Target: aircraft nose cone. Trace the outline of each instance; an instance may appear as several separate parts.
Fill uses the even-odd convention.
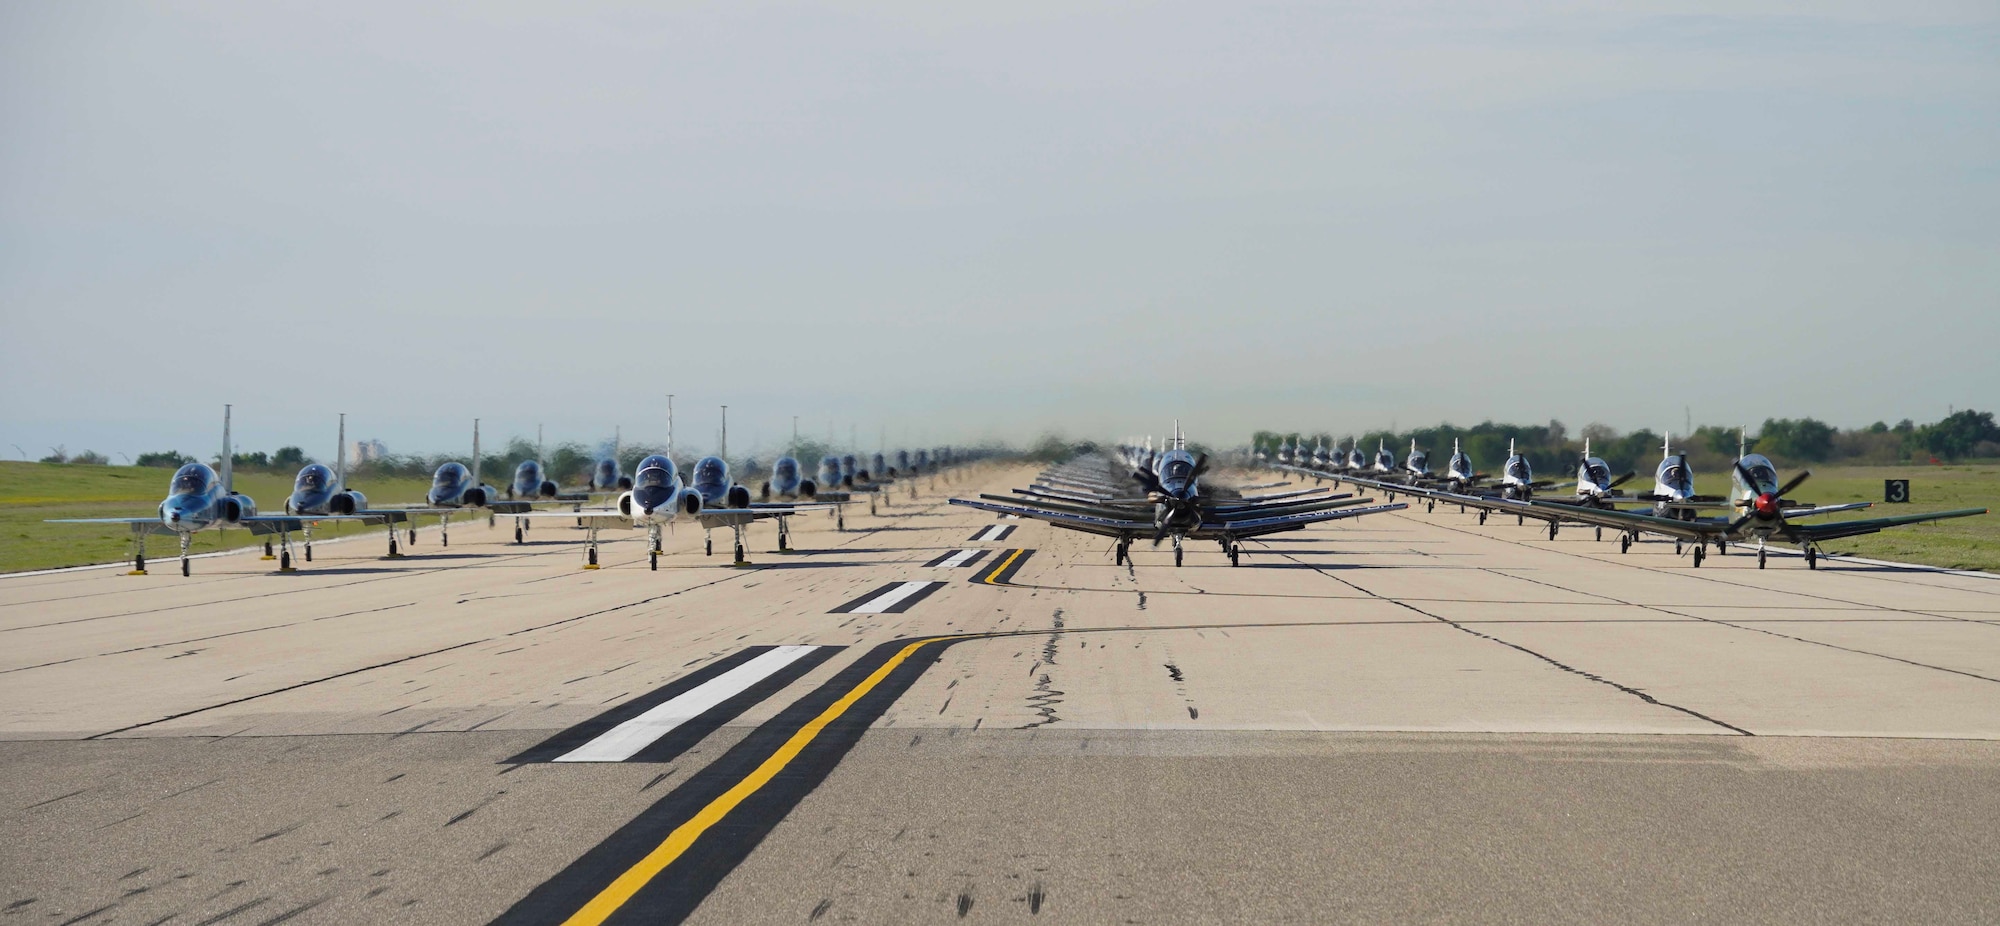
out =
[[[1775,513],[1777,509],[1777,499],[1772,495],[1767,493],[1759,496],[1755,502],[1755,508],[1759,514],[1769,516]]]

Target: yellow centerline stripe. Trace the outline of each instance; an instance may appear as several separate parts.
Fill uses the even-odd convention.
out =
[[[1017,549],[996,567],[987,573],[983,581],[987,584],[996,586],[1001,585],[994,579],[1003,572],[1026,551],[1022,549]]]
[[[657,875],[682,855],[701,835],[775,777],[809,745],[829,723],[838,718],[920,648],[939,641],[964,638],[969,634],[929,637],[906,646],[844,696],[796,732],[787,742],[731,789],[708,804],[692,818],[671,832],[660,845],[631,867],[564,922],[564,926],[597,926],[605,921]]]

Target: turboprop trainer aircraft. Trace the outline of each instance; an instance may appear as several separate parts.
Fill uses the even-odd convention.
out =
[[[1184,539],[1219,541],[1233,565],[1238,565],[1242,540],[1332,520],[1406,508],[1403,504],[1359,508],[1370,500],[1328,495],[1324,488],[1252,498],[1231,490],[1208,491],[1201,481],[1208,468],[1207,456],[1190,453],[1176,423],[1173,437],[1152,468],[1122,469],[1116,457],[1104,459],[1105,468],[1094,472],[1074,465],[1047,471],[1026,500],[983,495],[978,499],[951,498],[952,504],[1045,521],[1056,527],[1114,537],[1117,564],[1129,562],[1131,542],[1149,533],[1155,546],[1171,537],[1176,567],[1182,564]],[[1137,482],[1146,494],[1129,498],[1129,482]]]
[[[290,515],[258,515],[255,502],[248,496],[234,492],[230,424],[231,407],[226,404],[220,474],[205,464],[191,461],[178,469],[170,480],[169,493],[152,517],[132,518],[52,519],[47,523],[126,525],[135,537],[136,547],[132,575],[146,575],[146,538],[153,534],[177,534],[182,576],[190,576],[190,545],[195,532],[241,527],[258,536],[278,534],[284,547],[279,566],[282,571],[292,571],[288,535],[303,530],[308,519]],[[331,515],[314,517],[310,520],[363,520],[353,516]]]
[[[1715,544],[1719,553],[1725,552],[1729,543],[1756,542],[1759,569],[1766,567],[1766,542],[1776,540],[1801,546],[1808,569],[1816,569],[1822,542],[1877,532],[1890,527],[1985,514],[1989,509],[1962,509],[1888,517],[1801,524],[1795,518],[1864,506],[1804,506],[1785,497],[1812,475],[1806,470],[1780,486],[1776,468],[1764,455],[1751,453],[1739,457],[1732,473],[1732,502],[1738,516],[1733,518],[1664,517],[1658,514],[1563,504],[1562,519],[1622,530],[1621,551],[1627,549],[1640,531],[1674,537],[1678,549],[1684,542],[1693,544],[1693,563],[1699,568],[1709,544]],[[1530,507],[1559,507],[1547,502],[1530,501]]]

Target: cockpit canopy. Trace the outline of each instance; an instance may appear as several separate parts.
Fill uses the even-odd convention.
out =
[[[527,460],[519,464],[516,471],[516,481],[533,480],[539,482],[541,478],[541,468],[538,462],[533,460]]]
[[[465,482],[470,478],[468,469],[462,464],[455,462],[447,462],[439,467],[434,476],[434,484],[440,486],[448,486],[455,485]]]
[[[634,487],[669,487],[676,479],[676,470],[672,460],[664,455],[651,455],[641,461],[634,478]]]
[[[332,482],[333,474],[327,467],[321,464],[311,464],[301,470],[296,479],[295,488],[300,490],[317,491],[327,488]]]
[[[800,468],[798,461],[790,457],[780,457],[773,465],[773,477],[779,479],[792,479],[798,477]]]
[[[180,468],[175,474],[170,484],[170,495],[185,495],[202,494],[209,491],[215,480],[214,472],[205,465],[198,463],[189,463]]]
[[[1586,460],[1583,466],[1585,480],[1594,485],[1602,486],[1609,483],[1610,478],[1608,465],[1601,459],[1593,457]]]
[[[1176,491],[1186,488],[1194,477],[1195,462],[1184,453],[1177,451],[1166,456],[1160,464],[1159,477],[1161,484],[1165,487]]]
[[[1755,484],[1748,487],[1759,494],[1775,490],[1779,484],[1775,467],[1769,459],[1760,454],[1749,454],[1739,461],[1740,469],[1748,471]],[[1742,478],[1743,474],[1740,470],[1735,475],[1739,482]]]
[[[719,485],[727,482],[727,467],[725,462],[718,457],[710,456],[703,458],[697,462],[694,472],[694,480],[697,485],[708,486]]]
[[[1507,460],[1506,471],[1509,476],[1521,480],[1526,480],[1530,478],[1531,472],[1530,467],[1525,458],[1517,455]]]

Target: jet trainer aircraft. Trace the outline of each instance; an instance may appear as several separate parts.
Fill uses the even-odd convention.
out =
[[[126,518],[50,519],[47,523],[127,525],[137,543],[132,574],[146,575],[146,538],[153,534],[177,534],[182,575],[191,576],[190,547],[194,533],[240,526],[256,536],[279,534],[283,548],[280,571],[292,571],[289,534],[304,530],[308,518],[291,515],[259,515],[254,500],[233,490],[233,453],[230,437],[231,406],[226,405],[219,473],[205,464],[193,461],[180,467],[170,480],[169,493],[152,517]],[[322,515],[309,520],[364,520],[351,515]]]
[[[385,523],[391,525],[388,531],[389,556],[398,556],[396,524],[405,522],[419,514],[442,514],[446,509],[426,507],[396,507],[380,509],[370,508],[366,496],[346,486],[346,449],[343,413],[339,419],[335,468],[330,469],[321,463],[310,463],[299,471],[285,506],[287,514],[323,518],[331,516],[356,516],[368,523]],[[301,529],[304,557],[307,562],[312,562],[312,520],[306,520]]]
[[[1325,488],[1253,497],[1229,490],[1207,491],[1201,480],[1208,468],[1207,456],[1189,453],[1177,425],[1169,448],[1157,456],[1153,466],[1122,470],[1116,457],[1107,459],[1103,470],[1074,465],[1047,470],[1036,485],[1023,492],[1029,499],[984,495],[977,499],[952,498],[952,504],[1045,521],[1057,527],[1116,538],[1115,562],[1127,563],[1133,539],[1150,534],[1155,545],[1171,537],[1176,567],[1182,564],[1184,540],[1216,540],[1234,565],[1240,564],[1241,540],[1301,528],[1314,523],[1406,508],[1403,504],[1361,507],[1371,500],[1329,495]],[[1129,483],[1136,482],[1146,494],[1130,497]]]

